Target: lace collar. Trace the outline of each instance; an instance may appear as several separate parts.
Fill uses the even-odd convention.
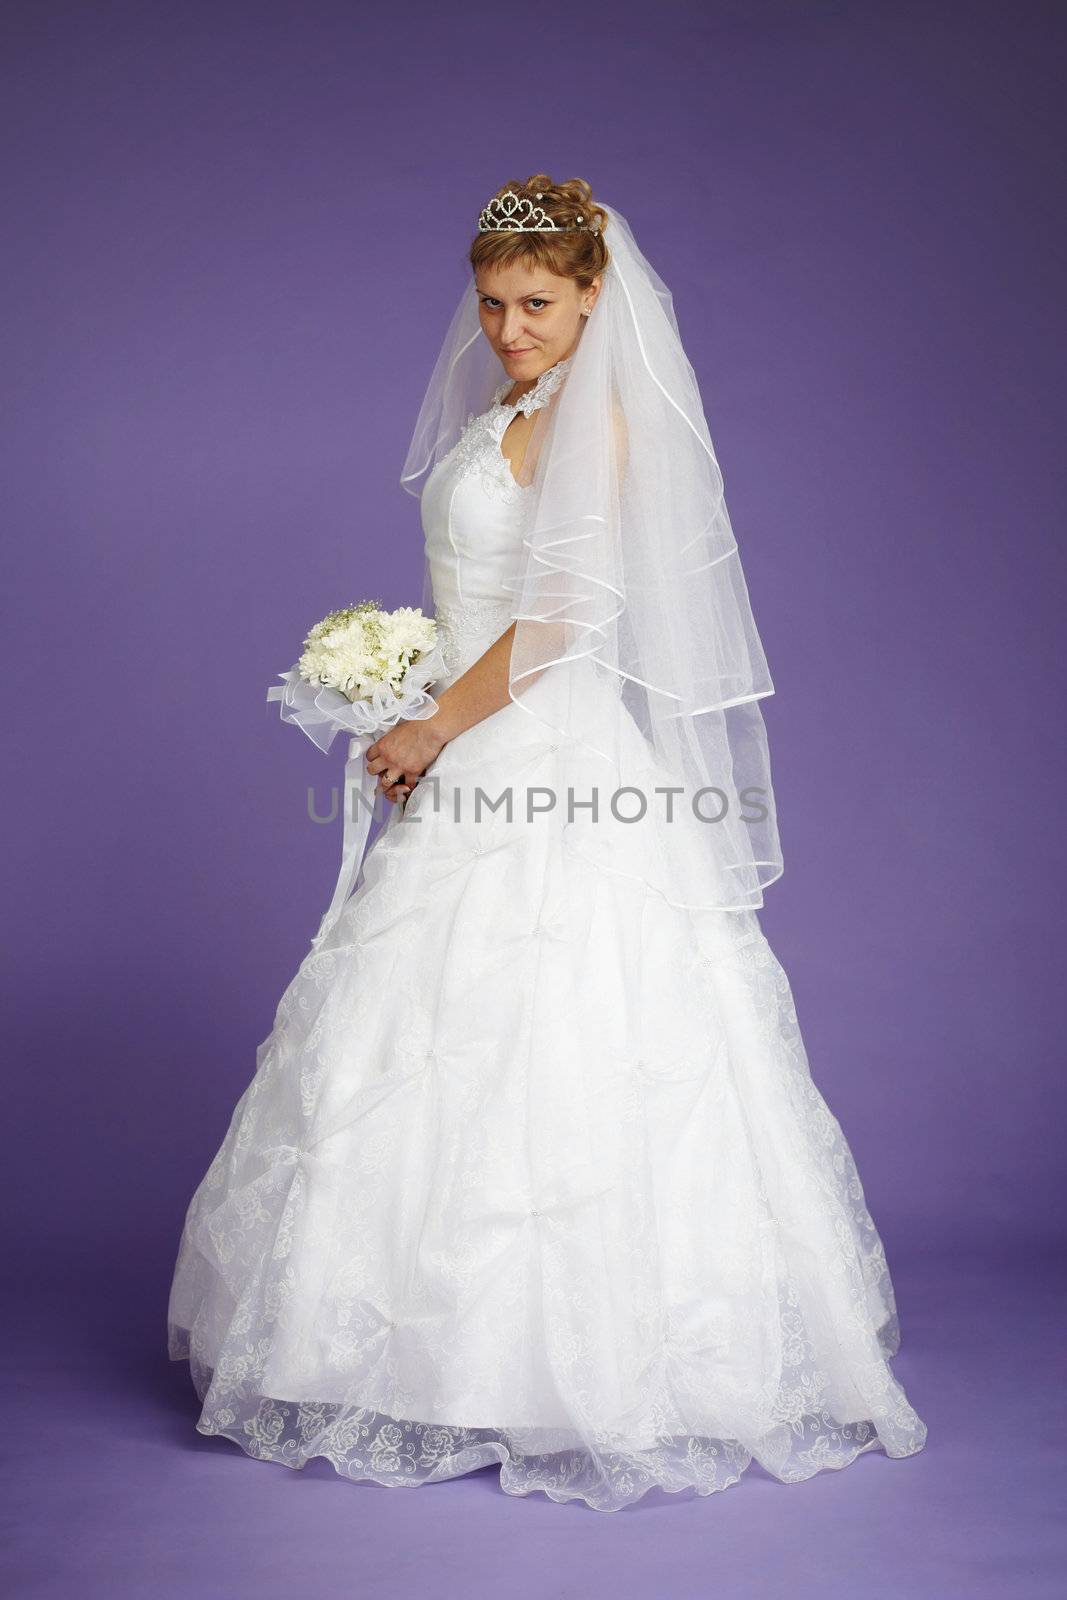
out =
[[[540,375],[533,387],[513,402],[506,404],[502,397],[512,385],[513,380],[506,379],[498,387],[493,396],[493,405],[505,411],[522,411],[527,417],[546,403],[559,387],[576,358],[572,355],[559,361]]]

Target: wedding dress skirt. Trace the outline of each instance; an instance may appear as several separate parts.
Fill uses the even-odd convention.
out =
[[[887,1365],[900,1340],[889,1271],[844,1134],[811,1079],[787,980],[753,914],[678,911],[645,882],[643,857],[663,833],[620,824],[616,872],[569,846],[563,813],[519,814],[527,788],[580,786],[588,774],[512,705],[453,740],[434,764],[438,794],[421,784],[389,820],[366,858],[362,883],[323,947],[307,956],[285,993],[223,1143],[189,1209],[170,1305],[170,1355],[188,1360],[204,1408],[198,1429],[234,1438],[248,1453],[298,1467],[319,1454],[348,1476],[410,1486],[501,1462],[501,1486],[615,1510],[655,1486],[709,1493],[733,1483],[753,1458],[786,1483],[845,1464],[872,1447],[900,1457],[921,1449],[926,1432]],[[512,787],[513,820],[462,815],[477,785],[493,797]]]
[[[168,1308],[169,1355],[187,1361],[202,1407],[198,1431],[235,1440],[249,1455],[299,1468],[321,1455],[343,1476],[413,1487],[499,1463],[502,1489],[617,1510],[656,1486],[706,1495],[735,1483],[753,1460],[788,1484],[877,1448],[896,1458],[921,1450],[927,1431],[889,1367],[900,1336],[891,1277],[847,1141],[810,1075],[788,981],[753,912],[691,912],[663,891],[684,867],[685,834],[651,822],[568,820],[566,802],[527,815],[527,792],[584,793],[605,778],[590,755],[554,740],[540,719],[513,702],[448,743],[402,810],[394,808],[365,858],[362,879],[322,947],[307,954],[285,992],[222,1143],[188,1208]],[[503,597],[467,598],[463,629],[452,588],[459,554],[450,544],[436,581],[457,671],[506,626]],[[499,517],[518,503],[489,494],[466,456],[462,482]],[[513,813],[472,814],[475,790],[514,796]],[[616,693],[588,663],[583,691],[595,717],[596,695]],[[542,704],[560,691],[548,673],[529,693]],[[441,527],[430,502],[428,537]]]

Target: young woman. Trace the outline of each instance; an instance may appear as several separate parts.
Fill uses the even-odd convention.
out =
[[[877,1449],[897,1458],[921,1450],[927,1432],[888,1365],[900,1342],[891,1277],[845,1136],[811,1078],[789,987],[755,914],[782,867],[760,699],[772,692],[693,370],[680,343],[671,297],[617,210],[594,202],[588,183],[539,175],[502,187],[482,212],[469,257],[472,275],[450,325],[417,421],[402,481],[422,502],[427,589],[449,665],[430,718],[397,725],[366,753],[392,808],[339,919],[291,980],[221,1146],[189,1205],[169,1305],[169,1354],[188,1361],[202,1407],[198,1430],[234,1439],[249,1455],[298,1467],[319,1455],[348,1477],[410,1487],[499,1463],[502,1488],[615,1511],[655,1487],[709,1494],[736,1482],[753,1459],[787,1483]]]

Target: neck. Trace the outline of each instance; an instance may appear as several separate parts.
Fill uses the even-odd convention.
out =
[[[563,362],[570,359],[577,349],[577,339],[574,344],[563,357],[560,357],[534,379],[521,381],[517,389],[514,384],[509,393],[509,397],[505,403],[511,405],[528,393],[533,390],[545,375]]]

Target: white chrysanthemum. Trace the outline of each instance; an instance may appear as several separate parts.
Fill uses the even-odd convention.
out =
[[[385,685],[397,691],[409,666],[434,647],[436,640],[436,622],[422,615],[421,608],[402,607],[390,613],[373,602],[364,602],[332,612],[309,630],[297,668],[305,681],[341,690],[353,699],[368,698]]]

